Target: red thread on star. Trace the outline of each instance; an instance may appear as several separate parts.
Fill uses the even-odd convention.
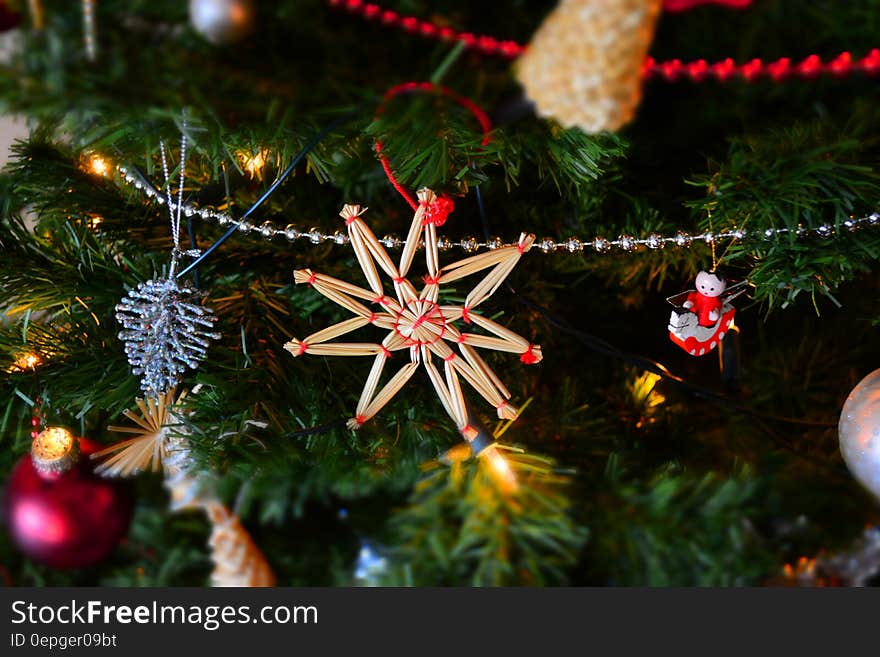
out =
[[[536,364],[539,360],[537,356],[533,351],[535,344],[529,344],[528,350],[522,354],[521,353],[520,359],[522,363],[529,365]]]
[[[446,320],[437,304],[425,299],[411,299],[400,312],[396,313],[393,329],[404,341],[409,346],[417,346],[434,344],[443,339],[446,332]],[[439,333],[430,332],[431,336],[430,340],[413,337],[411,333],[427,322],[439,328]],[[405,334],[401,327],[402,322],[404,329],[409,329],[410,335]],[[424,310],[413,310],[413,306],[417,307],[421,306]],[[415,312],[419,313],[413,318],[412,316]]]
[[[454,209],[454,202],[448,197],[442,196],[437,198],[431,203],[420,202],[420,206],[424,208],[424,212],[422,225],[427,225],[432,224],[439,227],[445,224],[449,215]]]

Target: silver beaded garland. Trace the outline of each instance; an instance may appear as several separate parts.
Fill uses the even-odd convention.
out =
[[[505,244],[503,238],[496,236],[495,237],[491,237],[488,241],[486,245],[489,250],[496,250],[502,248]]]
[[[553,239],[548,237],[544,237],[537,243],[537,247],[544,253],[550,253],[557,247]]]
[[[592,242],[594,250],[598,253],[604,253],[610,250],[611,246],[610,241],[603,237],[596,237]]]
[[[736,228],[717,233],[707,232],[690,234],[680,230],[669,236],[651,233],[644,237],[621,235],[616,241],[599,236],[587,240],[573,237],[558,242],[550,237],[543,238],[535,244],[539,252],[547,254],[563,253],[578,254],[589,248],[598,254],[610,253],[616,249],[631,253],[639,251],[643,245],[651,249],[662,249],[670,245],[679,248],[690,248],[694,242],[702,242],[708,245],[726,240],[739,241],[750,239],[755,241],[772,240],[791,233],[801,237],[815,236],[829,238],[867,226],[880,225],[880,214],[874,213],[858,218],[851,217],[841,222],[839,230],[828,223],[812,228],[801,226],[793,230],[786,227],[767,228],[761,231]],[[215,221],[222,225],[236,224],[242,232],[256,232],[269,240],[282,233],[289,242],[305,239],[316,245],[328,242],[340,245],[347,244],[347,236],[325,233],[314,227],[307,231],[301,231],[292,223],[282,229],[266,221],[258,229],[247,222],[242,222],[225,213],[204,209],[192,211],[202,219]],[[490,250],[513,245],[493,236],[484,242],[469,236],[453,242],[442,236],[438,238],[438,247],[442,252],[457,248],[469,253],[482,249]],[[161,195],[151,194],[152,188],[149,183],[137,178],[123,167],[118,167],[124,181],[141,189],[153,200],[161,204],[166,203]],[[400,248],[403,242],[398,236],[387,235],[379,241],[388,248]],[[183,205],[184,213],[192,206]]]
[[[95,61],[97,57],[97,42],[95,18],[95,0],[82,0],[83,22],[83,27],[85,50],[88,61]]]

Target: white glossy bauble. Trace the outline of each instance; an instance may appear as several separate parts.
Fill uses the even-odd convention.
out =
[[[217,45],[230,43],[240,40],[249,34],[253,26],[254,20],[254,0],[189,0],[189,6],[190,20],[195,30],[210,42]]]
[[[841,453],[852,476],[880,500],[880,370],[875,370],[856,385],[844,403],[839,424],[839,440]]]

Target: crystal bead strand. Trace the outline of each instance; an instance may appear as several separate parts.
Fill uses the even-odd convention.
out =
[[[681,230],[668,237],[653,232],[643,237],[623,234],[614,239],[598,236],[586,240],[573,237],[561,240],[545,237],[535,243],[537,251],[547,254],[579,254],[589,249],[598,254],[607,254],[619,251],[630,253],[663,249],[668,246],[681,249],[689,248],[696,242],[710,244],[720,241],[740,242],[745,240],[768,241],[793,232],[798,237],[816,236],[827,239],[839,233],[854,231],[865,226],[877,226],[880,222],[880,214],[872,213],[859,218],[852,216],[840,223],[840,230],[829,224],[823,224],[815,228],[800,226],[794,229],[786,227],[769,228],[759,232],[738,228],[718,232],[706,231],[692,234]],[[347,235],[339,231],[327,234],[314,226],[305,232],[292,223],[281,228],[268,221],[257,226],[249,222],[236,220],[232,215],[207,208],[199,208],[191,204],[182,204],[182,211],[185,216],[216,222],[222,226],[237,225],[242,233],[256,233],[269,241],[281,237],[292,243],[303,239],[315,245],[329,242],[338,245],[346,245],[349,240]],[[487,242],[470,236],[454,242],[442,237],[438,239],[438,247],[444,251],[459,249],[467,253],[473,253],[485,249],[491,250],[517,244],[493,236]],[[161,205],[167,202],[155,187],[136,173],[123,166],[116,167],[126,183],[133,186],[155,202]],[[379,241],[388,249],[399,249],[403,241],[399,236],[387,235]],[[175,211],[177,204],[172,201]]]

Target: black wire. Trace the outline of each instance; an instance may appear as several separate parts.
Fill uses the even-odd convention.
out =
[[[289,433],[285,435],[285,438],[290,439],[305,436],[327,433],[335,429],[344,427],[348,420],[344,418],[333,422],[321,425],[310,427]]]
[[[573,327],[564,320],[551,314],[539,305],[522,295],[517,295],[518,301],[540,313],[549,324],[576,338],[582,344],[595,351],[624,361],[639,368],[656,374],[692,395],[696,397],[721,403],[733,409],[748,415],[766,420],[806,426],[827,428],[836,426],[837,423],[812,421],[762,412],[737,402],[725,395],[692,383],[672,373],[662,364],[649,358],[620,350],[601,339]]]
[[[765,420],[810,427],[830,428],[836,426],[836,422],[817,422],[762,412],[740,403],[725,395],[692,383],[672,373],[662,364],[647,357],[623,351],[600,338],[574,327],[564,319],[555,315],[536,302],[518,293],[510,283],[505,280],[505,285],[517,301],[540,314],[548,324],[573,337],[584,346],[593,351],[625,362],[645,371],[654,373],[692,396],[721,404],[731,409],[747,415]],[[491,237],[482,194],[478,184],[474,189],[483,232],[486,241]]]
[[[235,224],[231,227],[203,253],[179,272],[175,277],[179,278],[192,271],[239,229],[238,223],[249,217],[277,188],[293,171],[306,155],[331,132],[358,116],[363,108],[373,101],[366,101],[354,109],[339,117],[318,131],[294,157],[285,169],[270,186],[250,207]],[[143,185],[151,189],[157,196],[160,192],[159,188],[151,183],[141,169],[134,164],[128,167],[135,172]],[[195,248],[192,230],[190,230],[190,244]],[[117,152],[122,154],[118,147],[114,146]],[[191,218],[187,225],[191,225]]]
[[[262,195],[242,216],[239,221],[244,221],[260,206],[290,174],[312,149],[325,137],[334,130],[348,122],[360,114],[362,105],[339,117],[316,133],[296,155],[285,169]],[[234,224],[216,241],[197,258],[178,273],[176,278],[180,278],[199,265],[239,229],[238,224]]]

